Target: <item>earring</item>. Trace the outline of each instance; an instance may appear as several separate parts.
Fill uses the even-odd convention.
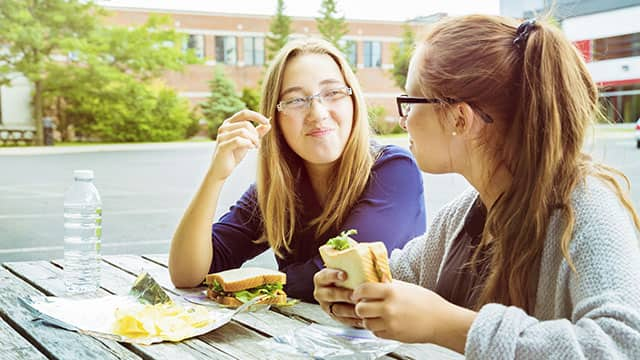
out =
[[[457,134],[456,130],[455,132],[454,130],[451,134],[452,136],[456,136]]]

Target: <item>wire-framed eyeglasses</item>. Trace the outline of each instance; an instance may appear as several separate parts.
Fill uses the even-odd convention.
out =
[[[452,104],[462,102],[464,101],[452,98],[441,98],[443,99],[435,98],[413,97],[403,94],[404,95],[397,96],[396,99],[399,115],[404,118],[408,116],[410,111],[413,104]],[[476,106],[468,103],[481,118],[487,123],[492,123],[493,121],[490,115],[489,115]]]
[[[323,105],[328,106],[353,94],[352,88],[346,86],[342,87],[327,89],[321,91],[315,94],[304,97],[298,97],[281,101],[275,106],[279,112],[291,113],[294,114],[305,113],[309,110],[314,99],[318,99]]]

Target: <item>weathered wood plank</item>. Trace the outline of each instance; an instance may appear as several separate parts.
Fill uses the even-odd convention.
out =
[[[2,354],[2,358],[7,360],[30,359],[46,359],[46,357],[41,353],[30,343],[17,332],[11,326],[1,319],[0,320],[0,354]]]
[[[168,267],[169,254],[149,254],[147,255],[142,255],[143,258],[149,260],[165,267]]]
[[[156,263],[141,258],[143,257],[128,255],[105,256],[105,261],[133,274],[137,274],[142,271],[146,271],[166,290],[178,295],[200,294],[204,289],[203,287],[192,289],[178,289],[173,286],[167,268]],[[271,336],[280,335],[286,332],[296,330],[306,324],[273,311],[266,311],[257,313],[250,312],[238,314],[235,318],[235,321],[264,334]]]
[[[302,302],[290,307],[271,308],[276,312],[280,313],[294,319],[305,322],[313,322],[325,325],[334,326],[339,326],[340,324],[334,320],[319,307],[319,305]],[[449,359],[461,359],[463,356],[448,349],[431,344],[403,344],[392,356],[400,358],[405,358],[422,359],[426,358]],[[157,263],[168,267],[168,255],[164,254],[154,254],[152,255],[144,255],[143,257]],[[173,287],[168,278],[161,284],[165,287]],[[122,259],[121,266],[129,260]],[[169,277],[167,272],[164,276],[162,277]],[[184,290],[175,289],[179,292]],[[157,275],[161,275],[160,270]]]
[[[290,317],[294,317],[321,324],[324,325],[337,326],[340,324],[334,320],[317,305],[318,304],[314,304],[303,302],[301,302],[291,307],[281,307],[274,310],[279,312]]]
[[[443,347],[433,344],[424,344],[404,344],[396,351],[392,354],[397,354],[406,357],[417,359],[431,359],[454,360],[465,360],[463,355]]]
[[[140,359],[138,356],[116,342],[105,340],[100,340],[73,332],[44,325],[34,321],[34,316],[26,309],[18,303],[18,298],[28,296],[42,296],[44,295],[14,275],[4,268],[0,268],[0,307],[4,318],[11,322],[13,327],[38,348],[45,356],[60,359],[86,359],[90,358],[111,359]]]
[[[149,265],[158,267],[161,272],[167,272],[165,268],[161,266],[145,260],[138,256],[120,255],[122,256],[109,256],[105,257],[105,261],[109,262],[106,269],[103,269],[103,280],[106,277],[110,279],[110,283],[103,282],[102,286],[111,291],[116,291],[122,294],[127,293],[133,282],[138,272],[148,271],[158,282],[158,275],[157,270],[149,269]],[[214,333],[220,333],[228,341],[222,342],[206,341],[206,337],[200,337],[202,343],[213,347],[226,354],[243,359],[259,359],[264,358],[256,344],[266,338],[261,335],[233,321],[232,322],[214,331]],[[111,265],[114,260],[122,257],[129,260],[131,268],[125,271],[120,267]],[[243,335],[232,337],[223,335],[227,332]],[[168,290],[169,295],[174,298],[181,296]],[[113,273],[121,274],[116,282],[116,277],[110,275]],[[195,340],[187,340],[188,343]],[[113,289],[108,287],[113,285]]]
[[[276,328],[274,332],[268,333],[272,336],[281,335],[288,331],[294,331],[302,323],[307,324],[313,322],[333,326],[340,326],[340,323],[332,319],[329,315],[322,311],[318,305],[301,302],[295,305],[283,307],[272,307],[272,311],[286,316],[286,318],[297,321],[290,327],[286,327]],[[245,313],[237,316],[237,320],[248,326],[256,327],[255,321],[265,322],[269,320],[269,324],[261,324],[271,328],[273,323],[281,325],[278,321],[283,317],[276,317],[267,319],[264,314],[252,313]],[[172,291],[189,293],[194,291],[193,289],[175,289],[169,278],[168,271],[158,271],[157,275],[161,277],[155,279],[164,287]],[[168,267],[168,254],[153,254],[151,255],[143,255],[143,258],[151,261],[164,267]],[[138,261],[134,259],[112,259],[121,266],[130,261]],[[128,264],[127,267],[135,267],[135,264]],[[390,357],[385,356],[380,359],[390,359]],[[269,331],[268,328],[260,327],[261,329]],[[200,292],[202,288],[198,288],[196,291]],[[248,318],[253,316],[253,320]],[[158,281],[162,279],[162,282]]]
[[[200,340],[192,339],[179,343],[162,343],[146,346],[131,344],[124,345],[133,352],[152,359],[213,359],[234,359],[224,353],[212,348]],[[62,270],[50,263],[41,261],[39,262],[24,262],[8,263],[4,265],[20,276],[33,282],[47,294],[55,296],[65,296],[65,290],[62,278]],[[105,288],[105,284],[111,284],[119,280],[128,283],[129,288],[134,281],[131,276],[105,263],[102,267],[101,284],[103,289],[99,290],[98,295],[107,295],[117,290],[121,293],[126,293],[124,284],[114,289]],[[55,260],[56,264],[61,265],[61,260]],[[191,341],[193,344],[184,344]],[[99,341],[108,341],[100,339]]]

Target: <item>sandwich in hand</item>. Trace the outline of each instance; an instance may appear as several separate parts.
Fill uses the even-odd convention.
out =
[[[205,284],[208,284],[207,296],[211,299],[225,306],[237,307],[259,296],[264,296],[264,299],[258,301],[257,304],[262,304],[285,305],[287,302],[287,295],[283,290],[283,286],[286,282],[286,274],[279,271],[270,269],[253,267],[240,268],[209,274],[205,278]]]
[[[383,242],[369,242],[358,243],[349,236],[358,232],[353,229],[343,232],[338,236],[330,239],[327,243],[319,248],[320,254],[324,262],[326,267],[331,268],[339,269],[347,273],[347,279],[340,285],[346,288],[353,289],[365,282],[382,282],[385,278],[391,281],[391,276],[386,248]]]

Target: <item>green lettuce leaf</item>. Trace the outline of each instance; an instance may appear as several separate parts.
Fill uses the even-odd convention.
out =
[[[353,229],[349,229],[351,230],[344,231],[339,235],[328,240],[326,244],[332,247],[337,250],[343,250],[347,249],[351,247],[351,243],[356,241],[349,237],[352,235],[357,234],[357,230]]]
[[[282,283],[274,283],[272,284],[267,284],[250,289],[239,291],[234,293],[234,296],[240,301],[244,303],[249,301],[258,296],[264,295],[268,295],[274,298],[276,290],[282,290],[283,288]]]

